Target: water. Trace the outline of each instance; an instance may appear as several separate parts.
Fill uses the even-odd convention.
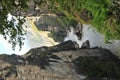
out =
[[[16,49],[14,52],[11,48],[12,45],[11,45],[6,41],[4,39],[1,34],[0,37],[0,53],[13,54],[13,53],[21,55],[22,54],[24,54],[32,48],[44,46],[52,46],[57,44],[59,44],[55,42],[52,38],[48,37],[49,32],[41,31],[39,31],[36,27],[33,22],[39,18],[41,17],[34,18],[36,17],[29,17],[25,19],[27,20],[24,25],[24,26],[23,26],[27,33],[25,36],[26,40],[25,38],[24,44],[25,42],[24,46],[23,46],[21,51],[19,51],[19,47],[17,44]],[[82,39],[80,40],[78,40],[78,37],[74,34],[74,30],[72,27],[71,30],[72,31],[68,32],[67,38],[66,36],[65,41],[69,40],[76,41],[79,45],[80,48],[82,44],[82,43],[86,41],[87,40],[91,41],[90,42],[91,49],[92,47],[96,47],[96,46],[105,48],[109,49],[115,54],[120,55],[120,41],[116,40],[112,41],[114,43],[110,44],[105,44],[104,41],[105,41],[104,39],[104,35],[103,35],[96,31],[93,27],[89,27],[89,25],[83,25],[82,35]],[[28,27],[26,28],[25,28],[25,24]],[[11,19],[9,16],[9,20]]]
[[[26,28],[27,32],[27,36],[26,34],[27,41],[31,49],[32,48],[44,46],[52,46],[57,44],[59,44],[52,39],[53,38],[48,37],[49,32],[47,31],[40,31],[38,30],[33,22],[35,20],[31,20],[34,18],[28,17],[27,20],[28,21],[24,24],[28,27]]]
[[[33,48],[44,46],[52,46],[57,44],[59,44],[52,39],[53,38],[48,37],[49,32],[41,31],[38,30],[34,24],[32,19],[35,19],[31,17],[32,18],[26,18],[26,21],[23,26],[26,31],[26,35],[24,36],[25,38],[24,45],[22,47],[21,51],[19,51],[19,46],[18,44],[15,48],[15,52],[11,47],[12,47],[11,43],[10,45],[6,39],[5,41],[2,35],[0,35],[0,54],[15,54],[22,55],[29,51],[32,47]],[[11,19],[9,16],[9,21]],[[25,27],[26,25],[27,27],[28,28]]]
[[[120,55],[120,40],[116,40],[112,41],[112,44],[108,43],[110,44],[106,44],[105,41],[104,35],[103,35],[95,30],[95,28],[91,27],[88,25],[83,25],[82,35],[83,33],[81,41],[80,39],[79,41],[77,37],[74,33],[74,29],[72,27],[71,30],[72,31],[68,32],[67,38],[66,36],[65,41],[69,40],[76,41],[79,45],[80,48],[82,44],[82,43],[86,41],[87,40],[89,40],[91,48],[94,47],[98,46],[99,47],[106,48],[112,51],[114,54],[119,55]]]

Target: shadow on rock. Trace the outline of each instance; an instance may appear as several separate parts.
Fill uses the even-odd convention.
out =
[[[27,60],[28,64],[32,65],[36,65],[44,69],[45,69],[45,67],[50,65],[50,62],[58,62],[58,60],[62,60],[57,56],[52,54],[51,51],[42,51],[41,48],[36,48],[31,50],[27,53],[28,55],[26,57],[26,62]],[[42,48],[43,48],[43,47],[42,46]]]
[[[4,55],[0,55],[0,60],[5,61],[3,62],[7,62],[12,65],[24,65],[25,63],[25,59],[22,57],[18,55],[14,55],[16,54],[9,55],[3,54]]]
[[[89,56],[80,56],[72,61],[74,63],[76,72],[79,74],[83,74],[88,76],[86,80],[119,80],[120,78],[120,61],[118,57],[112,54],[109,50],[103,49],[97,53],[101,55],[97,56],[99,55]]]

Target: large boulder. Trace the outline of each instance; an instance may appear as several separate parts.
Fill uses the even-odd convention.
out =
[[[39,30],[46,31],[50,31],[51,33],[50,32],[49,37],[51,37],[57,42],[63,42],[65,37],[67,36],[67,32],[69,32],[72,26],[74,30],[73,32],[77,35],[79,40],[82,38],[82,29],[83,25],[79,23],[78,22],[78,21],[74,19],[68,20],[67,19],[65,16],[60,16],[53,14],[47,14],[45,15],[41,15],[39,19],[34,22],[36,26]]]
[[[89,48],[84,48],[80,49],[77,47],[75,46],[77,45],[76,43],[71,41],[68,41],[52,47],[40,47],[31,49],[31,50],[24,55],[19,56],[14,54],[12,55],[0,55],[0,80],[84,80],[119,80],[120,78],[120,62],[119,58],[111,53],[108,49],[96,48],[93,49]]]
[[[50,31],[51,33],[50,32],[49,37],[52,37],[55,41],[60,42],[64,41],[64,39],[67,35],[67,33],[68,27],[66,26],[68,26],[66,20],[66,18],[58,16],[54,14],[49,15],[49,14],[45,15],[41,15],[39,19],[38,20],[34,22],[36,26],[39,30],[46,31]]]

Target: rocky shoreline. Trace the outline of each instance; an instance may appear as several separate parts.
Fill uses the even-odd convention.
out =
[[[15,54],[9,55],[4,54],[0,55],[0,80],[119,80],[120,78],[120,62],[119,58],[110,52],[109,50],[100,48],[85,48],[85,47],[80,49],[76,46],[78,46],[75,42],[69,41],[67,41],[52,47],[40,47],[31,49],[30,51],[25,54],[20,56]]]

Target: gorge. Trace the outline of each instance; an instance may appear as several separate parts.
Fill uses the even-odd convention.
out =
[[[120,80],[120,22],[120,0],[0,0],[0,80]]]
[[[45,80],[116,80],[120,79],[119,74],[120,76],[120,63],[119,56],[115,56],[120,54],[119,53],[119,41],[113,41],[116,43],[110,44],[105,44],[104,41],[104,36],[96,31],[94,28],[90,28],[89,25],[83,25],[82,32],[82,37],[80,41],[77,36],[76,34],[75,36],[75,28],[70,28],[67,30],[68,32],[64,40],[64,42],[56,43],[52,38],[48,37],[49,31],[41,31],[35,26],[34,21],[36,21],[36,17],[28,17],[26,23],[24,24],[24,28],[26,24],[27,25],[26,32],[27,32],[26,37],[26,41],[29,46],[29,49],[24,53],[18,55],[17,53],[8,55],[9,54],[1,54],[0,57],[0,79],[3,80],[40,80],[38,79]],[[86,40],[89,40],[89,44],[90,46],[86,48],[83,46],[85,48],[81,48],[81,47]],[[24,46],[22,50],[25,50]]]

